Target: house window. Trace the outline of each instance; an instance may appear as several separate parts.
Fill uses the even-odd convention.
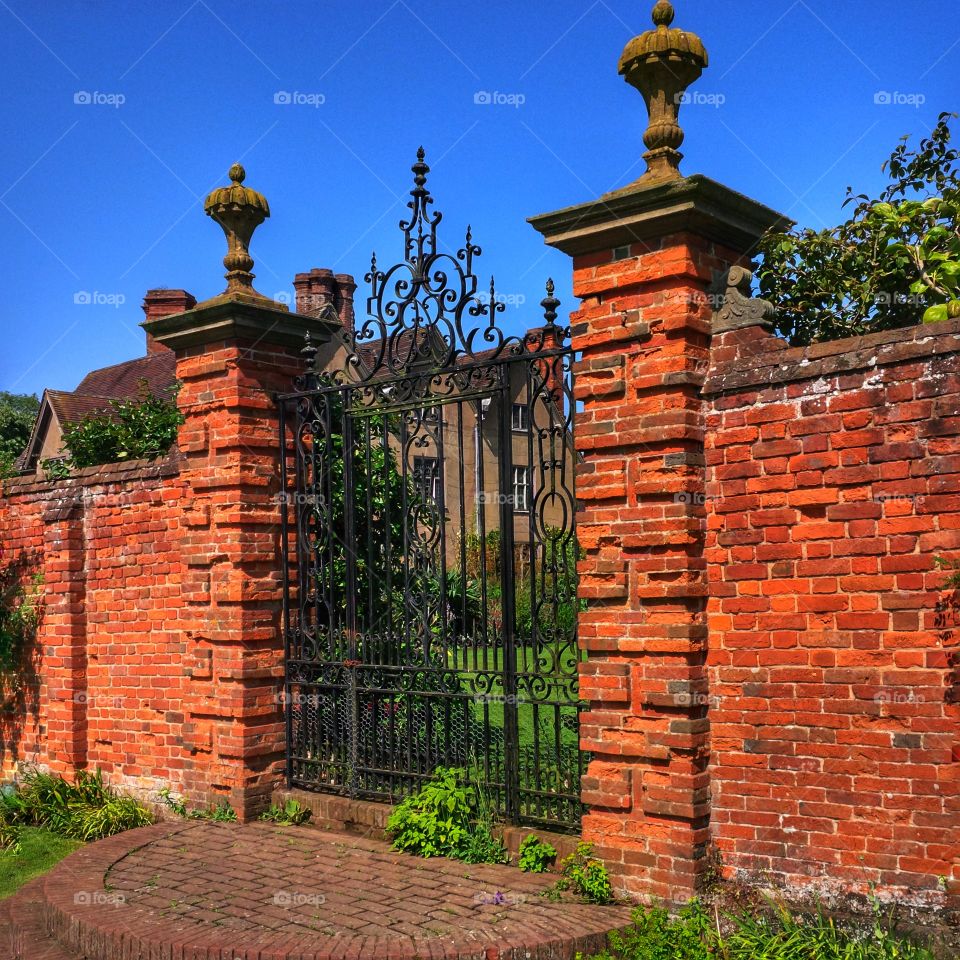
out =
[[[515,431],[526,431],[529,427],[529,412],[526,404],[513,404],[512,409],[512,429]]]
[[[439,459],[432,457],[425,457],[419,456],[414,458],[413,469],[413,480],[415,488],[421,497],[439,503],[441,499],[441,484]]]
[[[529,467],[513,467],[513,502],[515,511],[521,512],[525,512],[529,511],[529,498],[530,490]]]

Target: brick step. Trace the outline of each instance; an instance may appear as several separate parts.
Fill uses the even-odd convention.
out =
[[[79,955],[70,951],[57,941],[45,927],[43,912],[45,891],[42,876],[24,886],[17,894],[0,903],[0,947],[5,948],[2,955],[7,956],[14,960],[83,960]]]

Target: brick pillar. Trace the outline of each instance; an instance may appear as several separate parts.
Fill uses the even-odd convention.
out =
[[[782,221],[778,214],[705,178],[695,177],[664,183],[638,184],[594,202],[531,219],[546,241],[574,258],[574,292],[582,304],[572,317],[572,346],[581,355],[576,367],[576,447],[583,457],[578,469],[578,538],[586,556],[580,565],[580,591],[588,606],[580,617],[580,640],[587,657],[581,668],[581,696],[591,704],[581,720],[581,747],[593,755],[583,782],[584,838],[595,843],[623,895],[682,901],[695,892],[710,860],[709,695],[705,665],[708,636],[704,547],[704,405],[699,394],[709,366],[713,293],[722,272],[748,257],[765,228]]]
[[[85,603],[85,545],[82,496],[68,495],[51,505],[44,513],[43,607],[38,639],[42,647],[42,670],[41,703],[45,705],[46,750],[49,766],[53,771],[70,775],[87,764],[87,674]]]
[[[289,313],[283,306],[262,298],[224,295],[186,312],[143,324],[155,339],[176,351],[176,377],[184,384],[177,399],[185,418],[177,442],[185,459],[181,475],[192,495],[183,512],[185,685],[184,790],[191,800],[213,803],[225,798],[243,819],[258,814],[281,779],[284,756],[284,723],[278,693],[282,686],[281,581],[278,412],[273,394],[292,390],[292,378],[303,369],[300,354],[307,331],[318,344],[328,342],[337,322]]]

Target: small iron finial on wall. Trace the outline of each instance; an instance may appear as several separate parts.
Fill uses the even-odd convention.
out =
[[[649,114],[649,124],[643,139],[649,151],[643,155],[647,163],[647,170],[637,183],[643,183],[681,179],[680,166],[682,155],[679,150],[685,136],[678,122],[679,111],[687,89],[699,78],[709,62],[704,45],[697,35],[672,27],[676,12],[670,0],[658,0],[651,14],[655,28],[632,39],[625,48],[619,63],[619,73],[643,95]]]

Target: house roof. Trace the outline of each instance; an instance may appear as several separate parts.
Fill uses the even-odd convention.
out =
[[[150,355],[92,371],[82,380],[73,393],[77,395],[105,397],[112,399],[124,399],[136,397],[140,391],[140,381],[145,380],[151,392],[158,394],[170,388],[175,383],[175,356],[172,351],[164,350]]]

